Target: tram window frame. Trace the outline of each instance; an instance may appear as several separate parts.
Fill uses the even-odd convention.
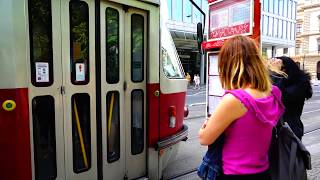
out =
[[[119,45],[120,37],[120,22],[119,24],[120,16],[119,12],[117,9],[109,7],[107,7],[105,11],[106,23],[106,67],[106,82],[109,84],[115,84],[119,83],[120,79],[120,62],[119,51],[120,43]],[[108,42],[109,35],[108,28],[109,26],[110,28],[111,24],[107,23],[108,19],[108,10],[116,11],[117,13],[117,22],[116,20],[117,26],[117,32],[116,36],[117,36],[116,46],[115,48],[117,57],[116,58],[116,62],[108,61],[109,60],[112,58],[108,55],[110,55],[113,47],[110,47],[110,45]],[[118,74],[115,76],[113,75]]]
[[[170,53],[166,48],[162,47],[161,52],[162,70],[165,76],[170,79],[184,79],[184,72],[180,61],[178,57],[174,58],[172,58],[173,56],[172,52]],[[167,60],[171,61],[168,63],[172,68],[174,71],[175,75],[170,75],[170,74],[167,68],[165,68],[165,62],[164,64],[165,57],[165,53],[167,58],[166,60]],[[176,63],[175,64],[173,60],[175,60]]]
[[[141,154],[144,150],[145,132],[144,134],[145,129],[144,124],[145,126],[145,121],[144,123],[145,117],[145,109],[144,111],[145,104],[144,100],[145,96],[144,91],[141,89],[135,89],[131,91],[131,153],[132,155],[136,155]],[[141,132],[143,136],[137,139],[136,139],[137,141],[134,140],[135,135],[139,136],[139,134],[134,134],[134,132],[140,128],[138,127],[134,127],[134,117],[133,119],[134,110],[133,112],[134,107],[138,107],[132,103],[134,103],[133,98],[133,94],[136,92],[140,92],[142,97],[141,100],[142,104],[141,105],[142,111],[138,111],[141,112],[141,125],[142,129],[140,133],[141,136]],[[137,144],[139,143],[139,139],[141,140],[142,138],[142,144]]]
[[[145,59],[145,28],[145,19],[143,15],[134,13],[134,14],[131,15],[131,69],[131,81],[137,83],[142,82],[144,81],[144,77],[145,65],[144,67]],[[138,27],[138,25],[142,25],[142,33],[141,31],[142,37],[142,44],[141,51],[142,49],[141,56],[141,61],[134,61],[134,45],[136,48],[136,44],[139,44],[134,42],[137,42],[135,41],[134,40],[134,34],[133,36],[134,30],[134,26]],[[140,62],[141,68],[140,67],[139,78],[138,76],[135,80],[136,75],[134,72],[134,65],[138,63],[139,62]],[[137,18],[135,22],[134,19],[135,17],[140,18],[142,18],[142,24],[138,24],[137,20]],[[137,67],[136,69],[138,69]],[[133,23],[134,22],[136,23]]]
[[[78,174],[87,171],[91,169],[92,163],[92,159],[91,154],[92,150],[91,143],[91,122],[90,95],[87,93],[76,93],[71,96],[71,110],[72,136],[72,141],[73,163],[73,171]],[[86,166],[86,160],[89,167],[78,167],[80,160],[84,166]],[[86,122],[82,119],[79,118],[86,116]],[[77,144],[76,138],[79,138],[79,143]],[[84,126],[87,129],[81,128],[81,124],[83,128]],[[78,153],[76,150],[77,147]],[[78,133],[81,132],[81,136],[80,133]],[[79,157],[76,156],[79,155]],[[81,155],[82,152],[82,157]]]
[[[46,0],[47,3],[42,2],[45,0],[38,1],[39,7],[35,6],[35,0],[28,0],[28,8],[29,30],[29,37],[30,53],[31,83],[36,87],[47,87],[51,86],[54,82],[53,69],[54,69],[53,64],[53,55],[52,24],[52,13],[51,0]],[[37,33],[35,33],[35,29],[42,29],[40,28],[34,28],[41,23],[37,24],[35,18],[39,18],[38,20],[42,22],[42,28],[48,33],[43,37],[44,32]],[[45,14],[36,14],[36,9],[44,9]],[[42,64],[44,68],[37,68],[37,63],[48,63],[46,64]],[[44,54],[45,49],[47,49],[47,57],[45,58],[40,56],[44,56]],[[42,38],[34,38],[37,36],[40,37],[40,34],[43,33]],[[47,44],[47,48],[43,48],[43,44]],[[35,42],[35,39],[38,39],[40,41],[37,43]],[[34,44],[41,44],[38,47]],[[36,55],[37,53],[42,55]],[[43,72],[41,73],[41,69]],[[37,75],[39,79],[37,79]],[[47,30],[50,29],[50,31]],[[40,40],[41,39],[41,43]]]
[[[49,95],[43,96],[37,96],[32,99],[32,117],[33,135],[34,157],[35,175],[35,179],[56,179],[57,175],[56,143],[55,110],[55,102],[53,97]],[[46,156],[47,158],[41,158],[41,153],[43,157]],[[41,136],[41,134],[47,136],[49,137],[45,137]],[[44,145],[44,142],[48,142],[47,145]],[[50,154],[50,146],[52,151]],[[49,153],[42,154],[47,151]],[[49,129],[43,129],[43,127],[47,128]]]
[[[87,85],[90,81],[90,39],[89,16],[89,5],[84,1],[79,1],[71,0],[69,3],[69,23],[70,45],[70,60],[71,70],[70,79],[73,85]],[[73,13],[77,12],[81,12],[84,10],[85,12],[81,17],[80,24],[74,24],[73,17]],[[77,66],[81,67],[81,65],[84,65],[84,76],[79,72],[78,76],[76,71]],[[78,34],[78,40],[74,39],[78,32]],[[76,46],[75,43],[81,44]],[[71,8],[78,8],[77,10]],[[87,23],[83,25],[84,21]],[[78,7],[72,7],[76,5]],[[80,9],[84,7],[86,9]],[[75,58],[76,55],[79,58]],[[80,35],[79,34],[83,34],[79,36]]]

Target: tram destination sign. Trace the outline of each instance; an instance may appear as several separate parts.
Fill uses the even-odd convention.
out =
[[[209,36],[208,41],[220,41],[231,37],[235,35],[252,35],[253,31],[253,0],[209,0]]]

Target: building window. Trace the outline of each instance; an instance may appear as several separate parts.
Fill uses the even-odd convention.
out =
[[[172,9],[174,9],[172,16],[172,19],[176,21],[180,21],[181,23],[182,19],[182,0],[175,0],[173,1],[172,2]]]
[[[318,61],[317,64],[317,79],[320,80],[320,61]]]
[[[284,17],[288,17],[288,0],[284,0],[284,6],[283,4],[284,11],[283,15]]]
[[[273,17],[269,17],[269,21],[268,28],[269,28],[268,32],[268,36],[272,37],[273,35]]]
[[[283,22],[280,18],[279,20],[279,26],[278,37],[281,38],[282,38],[283,30],[282,26],[283,28]]]
[[[167,3],[168,7],[168,18],[171,19],[172,19],[172,0],[169,0],[167,1],[168,5]]]
[[[279,14],[279,0],[275,0],[274,5],[274,14]]]
[[[282,16],[283,14],[283,4],[284,0],[279,0],[279,15]]]
[[[288,48],[284,48],[283,50],[283,54],[288,54]]]
[[[269,0],[264,0],[263,3],[263,8],[265,12],[268,12],[269,11],[268,6],[268,4]]]
[[[320,30],[320,15],[318,15],[318,22],[319,32]]]
[[[269,11],[270,13],[274,13],[274,0],[269,0]]]
[[[263,35],[267,35],[268,31],[268,18],[269,20],[268,16],[263,16]]]
[[[193,23],[196,23],[201,22],[202,18],[202,14],[201,13],[198,9],[194,8],[193,9],[193,17],[194,15],[193,19]],[[194,1],[201,9],[201,0],[194,0]]]
[[[274,31],[273,37],[278,37],[278,19],[276,18],[274,18],[274,22],[273,33]]]
[[[192,21],[192,5],[190,1],[188,0],[184,0],[184,11],[183,9],[184,17],[183,15],[184,22],[191,23]]]
[[[295,25],[297,26],[296,31],[297,33],[301,33],[302,31],[302,24],[298,23]]]
[[[319,54],[320,52],[320,38],[317,38],[318,51]]]
[[[288,0],[288,18],[291,19],[292,17],[292,12],[293,14],[292,9],[292,0]]]

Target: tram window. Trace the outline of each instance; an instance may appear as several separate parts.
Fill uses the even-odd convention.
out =
[[[166,49],[162,48],[162,56],[163,70],[165,75],[169,78],[184,78],[181,68],[180,69],[178,58],[176,58],[172,55],[174,54],[172,51],[171,55]],[[175,60],[177,61],[172,61]]]
[[[89,170],[91,166],[91,141],[90,118],[90,98],[88,94],[84,93],[80,93],[78,94],[74,94],[71,99],[72,117],[72,131],[73,153],[73,169],[75,173],[83,172]]]
[[[53,60],[52,37],[52,25],[51,4],[51,0],[29,0],[28,3],[29,20],[30,52],[31,77],[31,81],[34,86],[39,87],[47,87],[53,84]]]
[[[120,157],[120,115],[119,96],[119,92],[115,91],[111,91],[109,92],[108,92],[106,100],[107,100],[107,150],[108,152],[107,157],[107,161],[110,163],[117,161]]]
[[[38,96],[32,99],[32,105],[33,127],[33,136],[34,152],[35,174],[35,179],[39,180],[44,179],[52,180],[56,179],[57,175],[56,149],[55,121],[54,97],[50,96]]]
[[[133,90],[131,93],[131,142],[131,153],[134,155],[142,153],[144,148],[144,95],[142,90]]]
[[[144,79],[144,17],[141,15],[137,14],[133,14],[131,17],[131,80],[134,82],[142,82]]]
[[[70,1],[69,4],[70,31],[70,52],[71,74],[71,82],[76,85],[84,85],[89,83],[89,13],[88,4],[83,1]]]
[[[115,84],[119,82],[119,12],[115,9],[107,7],[106,12],[106,62],[106,79],[107,83],[111,84]]]

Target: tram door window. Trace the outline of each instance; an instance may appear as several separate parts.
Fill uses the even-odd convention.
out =
[[[146,77],[147,15],[145,11],[129,7],[124,7],[118,4],[106,2],[101,2],[100,10],[101,28],[101,72],[102,76],[101,80],[102,114],[103,170],[103,176],[108,179],[119,179],[125,177],[131,179],[141,177],[146,175],[146,117],[145,111],[146,93]]]
[[[32,121],[31,132],[32,130],[33,169],[34,179],[78,179],[76,180],[97,179],[96,130],[95,83],[95,59],[94,55],[95,49],[94,45],[95,33],[94,0],[28,0],[28,8],[30,51],[30,65],[31,81],[29,97],[32,111],[31,117]]]

